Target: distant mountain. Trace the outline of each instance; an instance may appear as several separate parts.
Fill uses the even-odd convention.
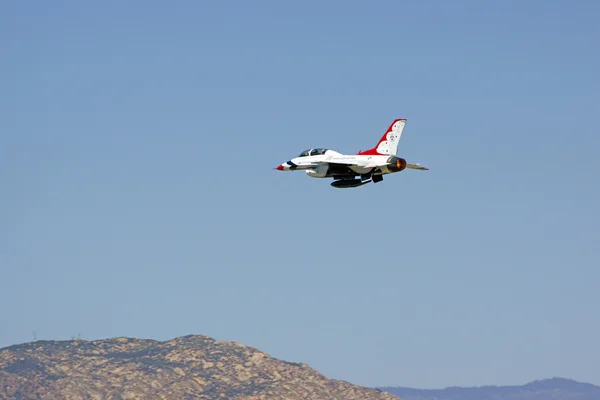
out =
[[[449,387],[445,389],[438,389],[430,390],[399,387],[382,387],[378,389],[400,396],[404,400],[600,400],[600,387],[591,384],[578,382],[573,380],[560,378],[554,378],[545,380],[534,381],[521,386],[487,386],[470,388],[456,387]]]
[[[204,399],[247,400],[271,399],[275,400],[330,399],[399,400],[396,396],[375,389],[365,388],[341,381],[331,380],[304,364],[281,361],[255,349],[235,342],[220,342],[205,336],[186,336],[163,342],[151,340],[124,338],[91,341],[74,340],[66,341],[37,341],[0,349],[0,399],[13,399],[17,400],[34,399],[48,400],[105,399],[117,400],[132,399]]]

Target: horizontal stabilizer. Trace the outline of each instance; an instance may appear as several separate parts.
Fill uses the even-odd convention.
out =
[[[406,167],[407,168],[418,170],[429,170],[428,168],[421,166],[418,164],[407,164]]]

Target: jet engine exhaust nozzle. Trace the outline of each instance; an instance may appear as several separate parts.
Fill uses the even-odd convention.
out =
[[[387,168],[392,172],[396,172],[403,171],[406,167],[407,163],[405,159],[393,156],[392,156],[388,158],[388,163]]]

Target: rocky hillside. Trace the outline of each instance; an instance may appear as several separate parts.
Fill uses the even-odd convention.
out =
[[[68,341],[38,341],[9,347],[0,350],[0,399],[112,399],[232,399],[283,399],[287,400],[314,399],[324,400],[331,399],[349,400],[356,399],[400,399],[396,396],[374,389],[367,389],[342,381],[330,380],[305,364],[283,362],[253,348],[231,342],[220,342],[206,336],[187,336],[164,342],[126,338],[91,341],[74,340]]]
[[[406,400],[600,400],[600,387],[594,385],[561,378],[553,378],[533,382],[520,386],[488,386],[468,388],[458,387],[451,387],[444,389],[429,390],[395,387],[389,387],[381,389],[400,396]]]

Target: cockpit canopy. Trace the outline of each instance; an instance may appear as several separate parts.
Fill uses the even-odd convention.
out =
[[[309,149],[302,152],[298,157],[302,157],[311,156],[320,155],[324,154],[327,150],[328,149],[322,148],[315,148],[313,149]]]

